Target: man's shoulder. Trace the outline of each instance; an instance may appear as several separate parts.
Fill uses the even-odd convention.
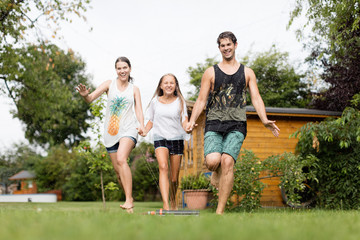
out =
[[[208,67],[206,70],[205,69],[204,76],[209,77],[211,77],[215,75],[214,66],[210,66],[212,67]]]

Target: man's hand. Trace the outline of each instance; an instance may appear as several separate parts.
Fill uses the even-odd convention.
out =
[[[197,124],[194,122],[189,121],[186,125],[185,129],[186,133],[191,133],[193,130],[198,124]]]
[[[278,137],[279,135],[280,130],[275,123],[277,121],[273,121],[267,120],[267,122],[263,123],[265,127],[271,131],[275,137]]]

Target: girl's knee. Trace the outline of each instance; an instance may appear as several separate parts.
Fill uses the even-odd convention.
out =
[[[164,163],[165,164],[160,164],[158,165],[160,173],[161,172],[168,172],[168,165]]]

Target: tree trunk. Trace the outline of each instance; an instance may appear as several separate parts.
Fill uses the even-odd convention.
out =
[[[103,210],[106,210],[106,203],[104,191],[103,178],[103,174],[102,170],[100,170],[101,186],[102,194],[103,206]]]

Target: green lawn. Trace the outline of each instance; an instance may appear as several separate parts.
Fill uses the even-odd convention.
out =
[[[136,203],[134,214],[128,214],[119,208],[119,203],[113,202],[107,203],[107,211],[102,211],[102,202],[59,202],[57,203],[0,203],[0,240],[23,240],[32,239],[36,240],[49,239],[72,239],[81,240],[100,239],[104,240],[115,239],[119,240],[126,239],[168,239],[172,240],[183,239],[209,240],[214,239],[260,239],[264,240],[271,239],[303,240],[312,239],[322,240],[337,239],[360,239],[360,211],[293,210],[289,209],[264,209],[251,213],[227,213],[222,216],[217,216],[210,210],[201,211],[200,216],[149,216],[146,212],[161,208],[161,203]]]

